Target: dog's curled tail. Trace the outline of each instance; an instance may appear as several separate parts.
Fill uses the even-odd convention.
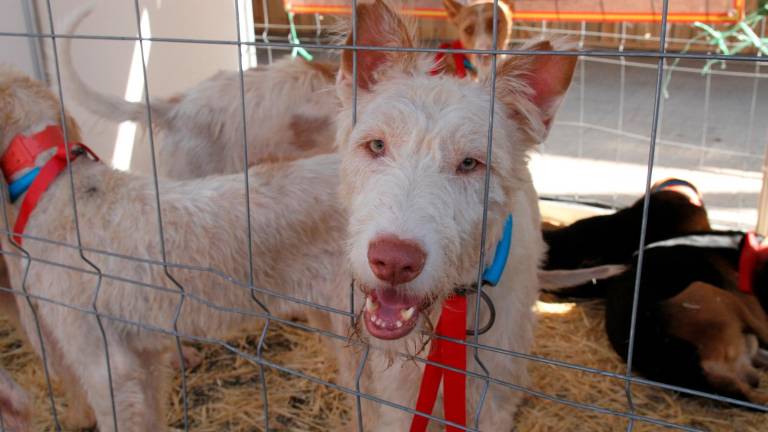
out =
[[[72,54],[72,38],[58,38],[59,60],[62,73],[62,85],[73,94],[74,98],[84,107],[94,114],[102,118],[118,122],[129,121],[137,122],[143,126],[146,124],[146,102],[130,102],[118,96],[101,93],[88,86],[79,74],[74,64]],[[73,34],[85,18],[89,16],[95,8],[97,2],[92,2],[77,9],[62,22],[59,27],[62,34]],[[173,106],[170,102],[159,100],[151,100],[153,121],[163,124]],[[54,60],[50,44],[46,44],[47,56],[50,61]]]

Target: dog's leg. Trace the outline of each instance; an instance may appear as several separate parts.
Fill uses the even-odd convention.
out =
[[[393,361],[386,355],[377,351],[371,351],[369,357],[363,382],[361,384],[361,390],[387,401],[410,408],[414,408],[422,373],[423,365],[397,358]],[[385,406],[377,402],[364,400],[362,405],[365,430],[382,432],[389,431],[404,431],[409,429],[412,415],[402,410]]]
[[[415,399],[419,381],[418,367],[412,362],[404,364],[398,359],[392,365],[382,352],[370,349],[360,382],[360,392],[409,407],[415,406]],[[363,429],[367,431],[405,431],[409,428],[411,415],[398,409],[386,407],[379,403],[362,398],[361,404],[363,423]],[[347,346],[342,341],[334,340],[330,347],[336,355],[338,371],[337,381],[341,386],[354,390],[356,386],[356,374],[364,354],[362,350]],[[358,430],[357,412],[354,406],[355,400],[353,396],[348,399],[353,406],[351,419],[343,430],[351,432]],[[410,395],[405,400],[402,395]],[[413,374],[412,369],[417,370]]]
[[[768,324],[765,319],[765,315],[756,313],[755,309],[751,309],[743,300],[738,302],[738,308],[739,316],[749,331],[755,334],[760,342],[761,345],[768,345]]]
[[[60,419],[63,426],[68,429],[80,430],[81,429],[90,429],[96,427],[96,419],[93,411],[88,401],[84,390],[78,378],[63,358],[60,353],[55,353],[51,358],[57,377],[61,379],[62,384],[66,394],[67,408],[62,413]]]
[[[30,423],[32,416],[31,402],[29,396],[26,391],[22,388],[9,376],[5,370],[0,369],[0,413],[2,420],[2,430],[10,432],[26,432],[31,430]]]
[[[158,408],[150,405],[157,401],[154,396],[148,396],[148,392],[156,389],[156,387],[148,388],[148,384],[155,379],[144,367],[139,357],[123,341],[107,328],[107,339],[110,357],[109,369],[111,373],[113,394],[110,393],[105,353],[102,344],[100,334],[95,327],[95,321],[78,316],[66,319],[71,324],[53,331],[58,339],[67,343],[61,345],[65,360],[70,365],[85,389],[88,400],[94,412],[99,430],[103,432],[114,431],[114,424],[122,432],[166,431],[165,418],[157,418]],[[113,395],[116,420],[113,415]],[[154,386],[162,384],[152,382]]]
[[[701,366],[709,382],[712,386],[725,394],[750,401],[757,404],[768,405],[768,394],[754,390],[749,383],[741,379],[736,374],[729,365],[716,361],[702,361]]]
[[[159,422],[163,422],[166,417],[166,408],[170,386],[170,374],[172,367],[174,372],[177,370],[172,364],[170,369],[168,365],[163,359],[167,359],[167,351],[153,351],[142,353],[139,358],[141,362],[143,370],[147,372],[146,376],[147,380],[144,384],[144,392],[147,402],[147,406],[154,409],[153,414]],[[202,356],[197,350],[192,347],[184,347],[194,351],[200,358],[196,365],[202,361]],[[178,359],[178,354],[175,348],[171,350],[174,357]],[[185,365],[188,360],[186,351],[184,351]]]
[[[753,362],[756,367],[763,368],[768,368],[768,350],[763,349],[758,347],[753,356]]]
[[[479,431],[509,431],[513,429],[514,417],[523,395],[522,392],[490,383],[480,414]],[[493,377],[509,383],[513,383],[524,387],[528,386],[529,380],[527,372],[527,361],[513,358],[498,354],[485,353],[481,352],[480,357],[484,364],[492,372]],[[473,426],[477,409],[485,384],[485,380],[468,377],[468,392],[469,410],[467,414],[467,426]],[[468,360],[468,367],[474,372],[480,375],[484,375],[483,371],[478,368],[471,354]]]

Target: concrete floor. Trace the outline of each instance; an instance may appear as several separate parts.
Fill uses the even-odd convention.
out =
[[[702,61],[687,61],[680,64],[683,70],[674,71],[668,88],[669,96],[663,100],[654,167],[654,180],[668,176],[682,177],[695,183],[703,193],[712,218],[716,223],[729,227],[754,228],[757,218],[757,203],[762,181],[762,164],[768,137],[768,65],[761,66],[756,76],[756,65],[729,61],[726,69],[715,68],[716,73],[708,77],[701,74]],[[643,194],[646,176],[657,72],[656,61],[633,61],[623,69],[614,59],[588,59],[577,66],[576,75],[549,138],[533,162],[532,169],[540,194],[570,196],[602,201],[615,205],[628,205]]]

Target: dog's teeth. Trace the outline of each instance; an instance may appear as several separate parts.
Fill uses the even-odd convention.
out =
[[[378,308],[379,307],[378,303],[374,302],[370,296],[369,296],[367,297],[366,298],[366,302],[365,307],[368,312],[375,312]]]
[[[403,321],[407,321],[411,319],[413,316],[415,312],[415,307],[412,306],[406,310],[404,309],[400,311],[400,314],[403,319]]]
[[[377,318],[373,315],[371,315],[370,318],[371,322],[376,323]]]
[[[403,325],[402,321],[398,320],[397,322],[396,320],[396,328],[401,328]]]

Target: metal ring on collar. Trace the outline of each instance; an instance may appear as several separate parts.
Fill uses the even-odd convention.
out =
[[[481,298],[487,306],[489,311],[489,318],[487,323],[477,329],[477,335],[482,335],[488,332],[492,327],[495,322],[496,316],[495,307],[489,295],[484,291],[478,291],[478,289],[473,286],[463,287],[457,288],[453,291],[458,295],[464,295],[480,293]],[[466,335],[471,336],[475,335],[474,329],[466,329]]]

